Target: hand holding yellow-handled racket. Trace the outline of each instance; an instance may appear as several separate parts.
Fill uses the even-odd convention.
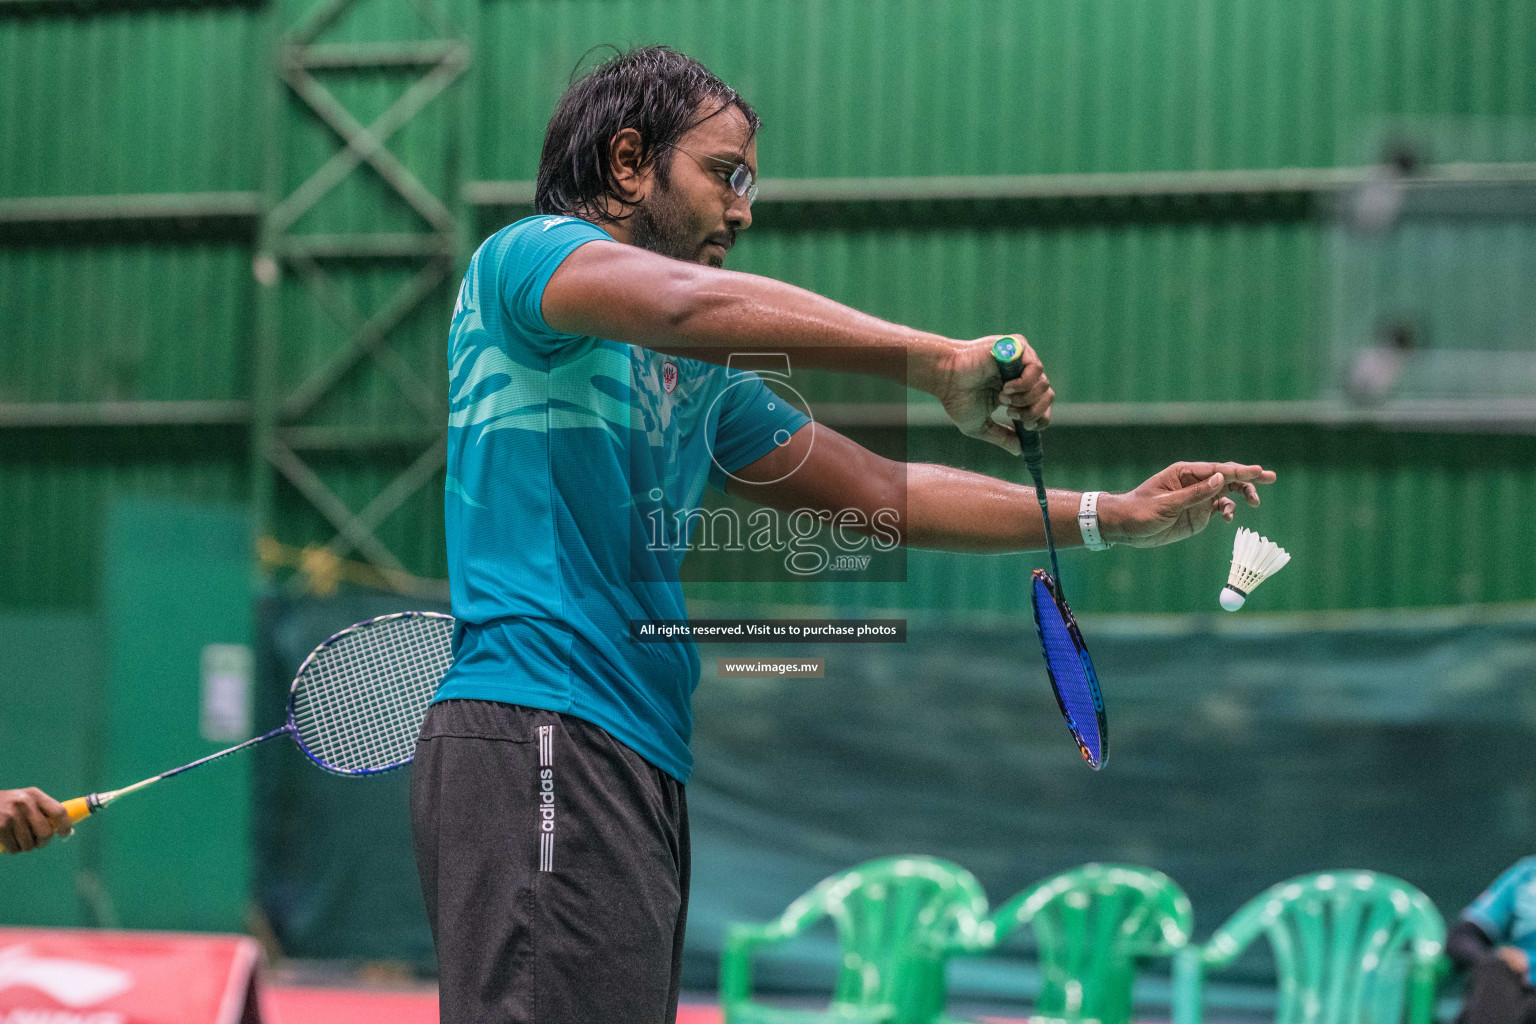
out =
[[[44,847],[56,836],[65,837],[70,834],[72,821],[65,807],[40,789],[30,787],[17,789],[0,790],[0,853],[23,852]]]
[[[117,790],[66,800],[63,805],[73,823],[101,810],[120,797],[280,735],[290,734],[305,755],[321,768],[342,775],[370,775],[406,765],[413,759],[416,739],[433,694],[452,661],[451,637],[455,620],[449,615],[427,612],[401,612],[360,622],[328,638],[307,657],[290,687],[286,722],[276,729],[190,763]]]

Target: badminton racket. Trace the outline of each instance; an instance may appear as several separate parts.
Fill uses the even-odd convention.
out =
[[[1031,582],[1031,603],[1049,679],[1060,710],[1081,755],[1091,768],[1099,770],[1108,758],[1107,718],[1097,677],[1088,652],[1062,590],[1042,471],[1043,453],[1039,431],[1025,429],[1019,416],[1013,415],[1013,422],[1041,511],[1051,570],[1034,569]],[[1019,377],[1023,369],[1023,345],[1019,338],[1007,335],[993,343],[992,352],[1004,383]]]
[[[365,620],[335,634],[310,652],[291,685],[284,724],[269,732],[121,789],[67,800],[62,804],[74,822],[100,811],[121,797],[281,735],[290,735],[304,755],[321,768],[337,774],[359,776],[387,771],[409,763],[430,700],[452,661],[453,616],[427,612],[402,612]]]

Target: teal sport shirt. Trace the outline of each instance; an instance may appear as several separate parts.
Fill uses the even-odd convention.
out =
[[[1514,945],[1526,953],[1532,966],[1530,981],[1536,985],[1536,857],[1525,857],[1496,879],[1463,913],[1463,918],[1476,924],[1497,945]]]
[[[469,264],[453,315],[449,345],[450,409],[445,509],[452,610],[457,619],[454,662],[434,699],[484,699],[568,713],[598,726],[683,783],[691,775],[691,698],[700,670],[693,642],[641,643],[629,640],[629,620],[687,618],[678,572],[707,483],[724,489],[727,474],[758,460],[808,422],[807,417],[774,394],[757,375],[613,341],[558,332],[543,320],[543,289],[562,261],[579,246],[611,237],[590,222],[568,217],[540,216],[519,220],[482,243]]]

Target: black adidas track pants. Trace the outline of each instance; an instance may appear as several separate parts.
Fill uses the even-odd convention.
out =
[[[689,840],[684,786],[595,725],[565,714],[488,701],[450,700],[431,706],[418,741],[411,788],[411,811],[416,857],[439,963],[440,1011],[442,1024],[675,1024],[689,881]]]

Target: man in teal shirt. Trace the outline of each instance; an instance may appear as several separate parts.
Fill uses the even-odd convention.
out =
[[[1447,952],[1458,967],[1468,973],[1466,994],[1458,1024],[1536,1024],[1536,990],[1533,986],[1533,968],[1536,964],[1536,857],[1525,857],[1503,873],[1469,905],[1447,937]]]
[[[1047,424],[1054,395],[1037,355],[1026,345],[1024,374],[1003,386],[989,350],[997,335],[960,341],[882,321],[785,283],[722,269],[729,248],[752,221],[758,119],[749,104],[695,60],[660,46],[620,53],[571,86],[552,117],[541,158],[534,216],[503,229],[479,247],[462,282],[449,336],[450,410],[446,511],[456,659],[422,728],[411,788],[416,855],[438,955],[443,1022],[647,1024],[675,1019],[688,889],[687,781],[692,768],[690,703],[700,664],[692,642],[636,643],[628,639],[631,620],[686,618],[678,568],[688,544],[649,544],[647,525],[659,519],[691,524],[708,484],[774,509],[849,516],[871,531],[880,511],[904,509],[894,532],[907,545],[996,553],[1044,546],[1034,490],[945,466],[895,463],[804,417],[753,376],[729,369],[730,353],[781,353],[794,366],[881,375],[935,395],[962,432],[1018,451],[1013,430],[992,418],[1000,405],[1033,428]],[[1215,513],[1231,519],[1236,493],[1253,505],[1272,472],[1233,463],[1177,463],[1126,495],[1099,495],[1094,539],[1151,547],[1198,533]],[[1063,525],[1077,521],[1083,495],[1051,491],[1051,516]],[[1059,543],[1077,542],[1069,525]]]

